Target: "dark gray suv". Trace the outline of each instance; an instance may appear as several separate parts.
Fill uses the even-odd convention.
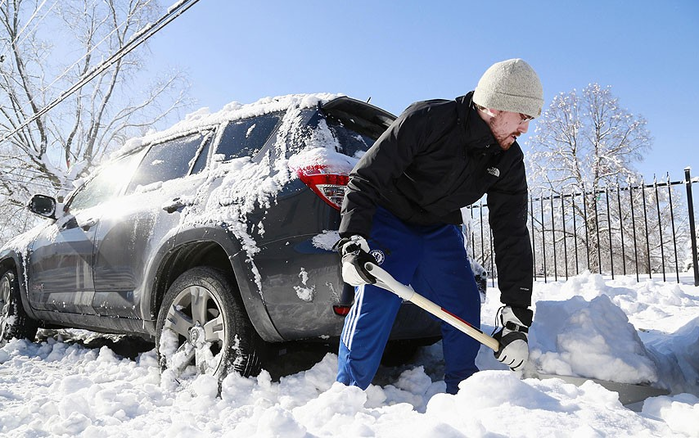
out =
[[[39,327],[73,327],[102,332],[138,335],[155,341],[162,365],[182,375],[209,373],[223,378],[231,369],[248,376],[259,371],[266,347],[273,343],[303,340],[333,342],[338,336],[353,295],[343,285],[333,244],[338,240],[339,210],[350,169],[395,117],[384,110],[351,98],[322,95],[296,95],[264,100],[252,105],[231,105],[215,115],[194,115],[165,131],[128,142],[113,160],[99,169],[59,205],[52,197],[37,195],[29,202],[30,211],[50,219],[45,225],[15,238],[0,250],[0,320],[2,341],[17,337],[33,339]],[[440,326],[417,307],[405,304],[394,327],[392,339],[412,346],[436,341]]]

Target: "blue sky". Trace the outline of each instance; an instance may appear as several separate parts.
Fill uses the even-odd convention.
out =
[[[372,103],[397,114],[415,100],[456,97],[473,89],[484,70],[495,62],[518,56],[530,62],[542,79],[547,107],[555,95],[581,89],[594,82],[610,87],[623,108],[647,118],[647,126],[654,138],[653,149],[637,167],[647,180],[664,179],[668,171],[673,180],[682,179],[684,167],[691,166],[693,175],[699,177],[699,148],[694,137],[699,129],[699,0],[517,1],[442,1],[384,0],[320,1],[258,0],[254,2],[223,0],[201,0],[150,40],[152,68],[180,68],[188,74],[197,104],[192,108],[208,107],[214,112],[230,101],[249,103],[268,96],[320,92],[343,93]],[[534,124],[522,143],[534,132]]]

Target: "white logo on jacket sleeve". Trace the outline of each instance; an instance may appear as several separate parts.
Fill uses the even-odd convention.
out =
[[[378,265],[382,265],[384,263],[385,259],[385,255],[382,250],[377,249],[373,249],[369,254],[375,258]]]
[[[500,176],[500,172],[498,168],[492,167],[490,168],[488,168],[487,171],[488,173],[495,177],[499,177]]]

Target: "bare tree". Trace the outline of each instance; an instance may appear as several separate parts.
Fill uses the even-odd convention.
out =
[[[610,254],[614,236],[626,235],[625,225],[631,222],[632,211],[616,208],[614,202],[610,202],[609,193],[621,186],[629,187],[640,183],[642,179],[632,166],[643,159],[643,152],[651,148],[652,140],[643,117],[635,116],[619,106],[618,99],[613,96],[610,87],[603,88],[596,84],[590,84],[580,93],[562,93],[554,98],[549,108],[537,124],[536,135],[530,140],[531,152],[528,157],[532,192],[539,196],[560,199],[562,203],[570,203],[575,216],[580,219],[577,227],[568,226],[568,232],[558,234],[561,240],[571,238],[580,240],[580,246],[586,249],[590,269],[594,272],[602,272],[605,260],[612,260],[611,256],[606,258],[602,253]],[[638,214],[645,210],[639,195],[632,200],[637,207]],[[660,226],[657,220],[646,224],[649,233]],[[532,225],[540,227],[546,227],[543,220]],[[633,218],[647,222],[647,217]],[[649,250],[645,255],[650,266]],[[631,242],[631,236],[626,236],[626,242]],[[648,196],[655,196],[655,192],[650,192]],[[575,204],[573,195],[578,196]]]
[[[646,120],[641,116],[635,116],[619,106],[618,99],[613,96],[610,87],[603,88],[596,84],[590,84],[578,95],[575,90],[569,94],[562,93],[554,98],[549,108],[537,123],[536,134],[529,142],[532,150],[528,162],[530,178],[536,187],[559,191],[593,192],[600,187],[639,179],[633,168],[634,163],[642,161],[644,152],[652,146],[652,139],[646,128]]]
[[[580,96],[575,92],[557,95],[537,125],[536,134],[529,142],[530,151],[527,155],[531,196],[529,202],[529,216],[536,275],[546,278],[579,274],[583,270],[614,275],[644,274],[650,276],[679,272],[691,266],[691,242],[684,185],[670,180],[669,173],[661,180],[645,181],[633,170],[633,164],[642,159],[642,154],[652,143],[643,118],[634,116],[619,107],[609,88],[603,89],[594,84],[586,88]],[[465,208],[469,249],[474,259],[488,268],[492,259],[492,237],[487,219],[488,207],[482,202]]]
[[[61,195],[70,190],[73,181],[109,152],[121,145],[126,138],[141,134],[185,105],[186,82],[178,71],[156,79],[142,78],[145,65],[142,47],[119,60],[53,109],[38,117],[42,110],[104,60],[124,46],[140,29],[155,18],[161,9],[155,0],[69,0],[58,2],[19,0],[0,1],[0,138],[6,138],[0,145],[0,160],[3,164],[3,171],[0,175],[0,208],[4,212],[0,221],[0,239],[24,230],[31,223],[21,212],[29,197],[36,192]],[[27,120],[33,121],[22,127]]]

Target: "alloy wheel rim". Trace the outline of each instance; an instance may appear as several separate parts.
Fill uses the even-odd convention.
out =
[[[203,286],[189,286],[181,291],[175,298],[167,313],[163,327],[161,336],[176,337],[176,341],[170,339],[170,347],[166,348],[165,357],[168,368],[175,369],[179,376],[192,367],[200,374],[216,375],[221,367],[224,355],[224,346],[228,345],[228,334],[225,329],[226,323],[219,297]]]

